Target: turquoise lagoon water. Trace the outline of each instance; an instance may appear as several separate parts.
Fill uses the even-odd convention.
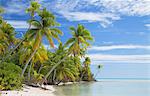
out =
[[[100,71],[100,72],[97,77],[98,82],[83,83],[70,85],[61,86],[57,87],[56,85],[56,96],[150,96],[150,65],[148,64],[125,64],[121,63],[123,64],[106,64]],[[98,66],[92,65],[91,67],[94,74],[98,71],[96,68]]]
[[[56,87],[56,96],[150,96],[150,81],[148,80],[101,80],[103,81],[95,82],[79,84],[68,85]]]

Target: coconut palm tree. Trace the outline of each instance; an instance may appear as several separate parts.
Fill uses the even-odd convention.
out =
[[[55,70],[56,70],[56,75],[55,76],[57,77],[55,77],[58,82],[60,83],[61,81],[65,82],[70,81],[75,81],[76,79],[77,77],[78,79],[79,74],[78,70],[74,64],[73,65],[74,62],[69,58],[67,59],[58,66],[57,67]]]
[[[29,8],[27,8],[26,12],[29,13],[30,13],[31,19],[29,20],[33,20],[35,15],[35,13],[39,11],[40,5],[38,2],[34,1],[32,1]],[[6,60],[19,46],[24,42],[22,41],[26,40],[26,34],[19,42],[19,43],[15,45],[15,46],[9,53],[5,58]],[[29,22],[29,27],[27,31],[29,31],[30,27],[31,29],[31,25]],[[4,10],[0,11],[0,12],[4,12],[2,11]]]
[[[12,46],[16,43],[15,32],[14,28],[9,24],[7,23],[8,22],[2,21],[0,25],[0,47],[1,45],[0,49],[0,53],[3,53],[3,55],[6,51],[7,49],[8,51],[8,47],[10,50],[11,46]]]
[[[35,41],[33,47],[31,56],[28,58],[25,64],[25,66],[22,72],[21,76],[23,76],[24,73],[29,63],[36,52],[38,48],[42,42],[42,38],[45,36],[46,36],[51,46],[54,47],[53,38],[57,39],[60,43],[59,35],[60,35],[64,34],[57,28],[54,27],[60,25],[56,22],[55,17],[54,15],[46,10],[46,8],[43,8],[45,9],[39,11],[38,14],[38,15],[40,18],[40,20],[35,20],[37,19],[31,20],[29,21],[33,27],[33,28],[30,29],[26,34],[27,40],[30,40],[35,39]]]
[[[82,73],[81,76],[80,80],[82,80],[82,79],[90,81],[92,78],[92,76],[90,68],[91,61],[89,57],[86,57],[84,62],[83,63]]]
[[[94,40],[93,39],[93,38],[90,33],[83,25],[79,24],[78,24],[77,28],[71,27],[70,28],[72,34],[72,38],[71,38],[67,41],[65,45],[68,46],[69,44],[70,48],[69,46],[69,52],[75,57],[80,57],[78,56],[83,57],[85,56],[85,53],[88,46],[89,48],[90,44],[89,42]],[[77,65],[80,65],[80,66],[78,66],[79,71],[81,71],[81,68],[81,64],[78,64],[74,59],[74,63]]]
[[[35,13],[38,12],[41,5],[36,1],[32,1],[29,8],[26,9],[26,12],[29,13],[30,13],[31,19],[34,19]]]
[[[100,69],[104,66],[100,64],[97,66],[97,71],[94,77],[95,79],[100,71]]]
[[[69,56],[72,52],[74,56],[82,54],[81,53],[80,49],[81,50],[83,51],[84,50],[89,46],[90,46],[90,43],[87,41],[92,41],[93,39],[90,33],[83,25],[79,24],[76,30],[74,27],[70,27],[70,29],[72,32],[73,37],[68,40],[64,46],[66,47],[66,46],[70,45],[68,52],[64,58],[63,58],[53,66],[49,72],[45,75],[44,79],[47,79],[48,77],[59,64],[61,64],[61,62],[62,62],[67,58],[68,54]]]
[[[30,65],[28,73],[28,79],[30,80],[31,67],[33,69],[32,67],[34,67],[33,63],[34,64],[38,62],[42,65],[43,65],[43,64],[47,59],[48,61],[48,58],[47,51],[43,45],[40,45],[37,51],[34,55],[31,61],[30,60]],[[19,61],[22,65],[26,60],[27,58],[28,60],[28,57],[32,54],[32,50],[34,42],[35,41],[30,41],[32,42],[23,42],[23,46],[21,47],[19,51],[20,55]]]
[[[68,81],[75,81],[78,76],[79,73],[78,70],[75,65],[73,61],[72,62],[72,57],[71,57],[65,54],[67,54],[67,49],[60,43],[59,47],[58,48],[55,53],[51,54],[49,54],[49,59],[47,63],[50,63],[48,64],[50,65],[46,64],[49,66],[47,68],[53,71],[51,73],[48,77],[49,77],[48,80],[50,83],[55,84],[57,83],[55,82],[59,83],[63,81],[63,82]],[[56,65],[57,65],[57,62],[62,60],[62,58],[63,58],[65,57],[67,58],[63,61],[57,66],[56,66],[54,70],[51,69]]]
[[[79,24],[78,23],[77,29],[73,27],[70,27],[70,29],[72,32],[72,38],[71,38],[67,41],[65,45],[68,46],[69,44],[70,48],[69,46],[69,52],[73,54],[74,56],[79,55],[80,55],[81,51],[86,50],[86,48],[90,46],[90,43],[87,41],[93,41],[93,38],[90,33],[83,25]]]

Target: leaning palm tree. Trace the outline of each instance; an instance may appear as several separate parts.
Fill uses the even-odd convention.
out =
[[[0,51],[4,53],[5,53],[8,48],[10,49],[14,44],[15,46],[16,40],[15,35],[15,31],[13,27],[5,21],[2,21],[0,25],[0,46],[1,44]]]
[[[83,61],[83,66],[80,80],[82,80],[84,78],[86,80],[91,80],[92,78],[92,76],[90,68],[91,61],[89,57],[86,57],[84,63]]]
[[[48,61],[48,58],[47,51],[43,45],[40,45],[37,51],[34,55],[31,61],[30,60],[30,65],[28,73],[28,80],[30,80],[30,77],[31,69],[34,69],[31,67],[34,67],[34,64],[38,62],[39,62],[39,64],[43,65],[43,64],[47,59]],[[20,56],[19,61],[22,65],[26,60],[27,58],[28,60],[28,57],[32,54],[32,50],[34,42],[35,41],[30,41],[32,42],[23,42],[23,46],[20,48],[19,52]]]
[[[35,15],[35,13],[39,11],[40,5],[38,2],[34,1],[32,1],[29,8],[27,8],[26,12],[29,13],[30,13],[31,19],[29,20],[33,20]],[[15,46],[9,53],[5,58],[6,59],[20,46],[23,42],[24,41],[26,40],[26,36],[24,36],[19,42],[19,43],[15,45]],[[31,27],[31,25],[29,22],[29,27],[27,31],[29,31]],[[0,12],[4,12],[2,11],[4,10],[0,11]]]
[[[64,34],[57,28],[54,28],[59,25],[56,21],[55,18],[55,16],[44,8],[44,9],[39,11],[38,14],[39,18],[41,19],[39,20],[35,20],[37,19],[31,20],[28,22],[34,27],[30,29],[26,34],[27,40],[30,40],[35,39],[35,42],[34,42],[31,56],[28,58],[25,64],[25,67],[24,67],[21,75],[22,77],[29,63],[34,55],[38,49],[38,48],[42,42],[42,38],[45,36],[46,36],[51,46],[54,47],[53,38],[57,39],[60,43],[59,35],[60,35]]]
[[[70,29],[72,32],[73,37],[68,40],[64,46],[65,47],[69,45],[70,45],[69,51],[68,52],[64,58],[61,59],[63,60],[61,60],[54,65],[49,72],[45,75],[44,79],[47,79],[48,77],[59,64],[61,64],[61,62],[63,62],[67,57],[69,55],[73,53],[74,56],[81,54],[80,50],[83,49],[82,51],[85,50],[89,45],[90,47],[90,43],[87,41],[92,41],[93,39],[90,33],[83,25],[79,24],[76,30],[74,27],[70,27]]]
[[[93,41],[93,38],[90,33],[83,25],[79,24],[78,23],[77,29],[73,27],[70,27],[70,29],[72,32],[72,38],[71,38],[67,41],[65,45],[68,46],[68,45],[70,46],[69,49],[69,53],[70,53],[75,57],[80,57],[78,56],[83,57],[84,57],[87,47],[91,46],[90,45],[90,43],[88,42]],[[81,70],[81,66],[77,66],[79,70],[80,72]],[[80,65],[75,61],[74,59],[74,63],[77,65]]]
[[[60,82],[71,81],[75,81],[78,76],[79,73],[77,68],[76,67],[73,63],[75,62],[72,61],[72,57],[71,57],[65,54],[67,54],[67,49],[60,43],[59,47],[58,48],[55,53],[51,54],[49,54],[49,59],[47,63],[48,67],[47,65],[48,69],[52,70],[52,74],[49,75],[48,83],[49,82],[53,84],[56,84],[56,81],[59,85]],[[65,57],[67,58],[63,61],[53,70],[51,69],[53,69],[54,66],[57,65],[57,62],[62,60],[62,58],[63,58]]]
[[[100,64],[97,66],[97,71],[94,77],[95,79],[100,71],[100,69],[104,66]]]
[[[70,81],[75,81],[76,79],[77,78],[78,78],[79,73],[77,68],[76,67],[73,63],[71,59],[72,58],[67,57],[69,58],[67,59],[58,66],[57,67],[55,70],[56,70],[56,76],[55,74],[56,78],[55,76],[57,83],[58,81],[58,85],[61,81],[65,82]]]
[[[67,41],[65,45],[68,46],[69,44],[70,48],[69,46],[69,52],[73,54],[74,56],[78,55],[79,56],[81,52],[81,50],[84,51],[82,50],[86,50],[86,48],[90,46],[90,43],[87,41],[93,41],[93,38],[90,33],[83,25],[79,24],[78,25],[76,30],[74,27],[70,27],[70,29],[72,32],[72,38],[71,38]]]

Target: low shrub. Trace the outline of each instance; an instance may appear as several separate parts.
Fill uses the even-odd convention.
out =
[[[12,63],[8,63],[4,62],[5,63],[1,63],[0,66],[0,90],[11,90],[18,89],[22,87],[22,82],[23,78],[20,77],[20,74],[22,69],[18,66]]]

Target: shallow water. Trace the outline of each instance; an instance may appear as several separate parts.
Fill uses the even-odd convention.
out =
[[[105,80],[107,81],[103,80],[105,81],[95,82],[79,84],[76,84],[63,86],[55,87],[57,91],[56,94],[56,96],[150,96],[150,81],[148,80],[119,80],[121,81],[114,80],[110,81],[112,80]]]

